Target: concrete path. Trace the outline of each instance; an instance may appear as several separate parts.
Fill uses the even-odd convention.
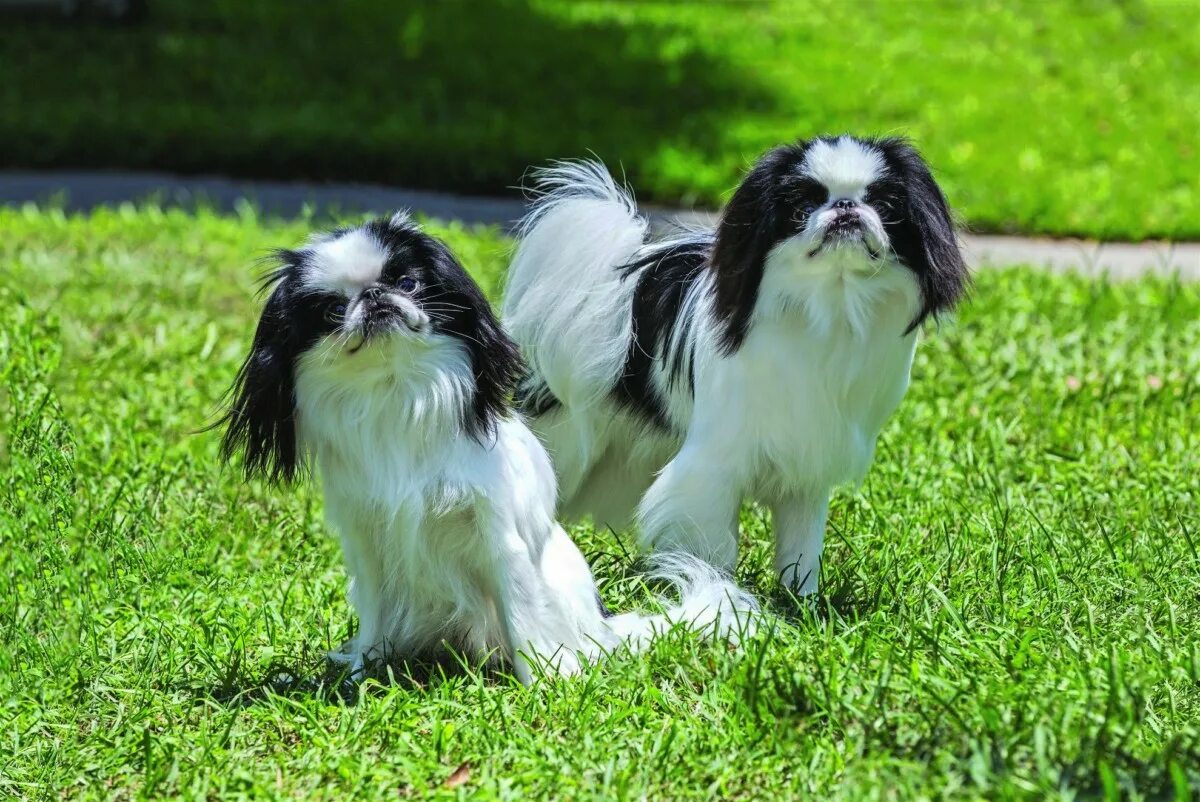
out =
[[[165,206],[193,207],[201,202],[223,211],[235,211],[249,199],[264,215],[294,217],[308,207],[324,213],[381,212],[406,207],[435,218],[510,227],[523,213],[525,202],[514,192],[511,197],[493,198],[471,197],[366,184],[327,184],[236,180],[217,177],[186,177],[159,173],[77,172],[0,172],[0,205],[55,202],[69,211],[86,211],[102,205],[153,200]],[[1112,243],[987,235],[965,235],[963,243],[973,266],[1032,265],[1057,270],[1074,270],[1096,276],[1106,273],[1115,278],[1127,278],[1148,272],[1175,273],[1188,280],[1200,280],[1200,243]],[[665,224],[672,218],[698,224],[715,220],[713,212],[649,208],[655,223]]]

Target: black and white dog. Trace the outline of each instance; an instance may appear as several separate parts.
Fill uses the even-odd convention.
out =
[[[266,286],[271,289],[249,353],[234,383],[223,444],[226,459],[241,451],[247,476],[260,474],[281,483],[296,479],[314,463],[323,484],[328,520],[340,535],[359,629],[336,657],[361,670],[366,659],[424,657],[446,642],[474,656],[499,655],[526,684],[532,680],[538,658],[559,674],[577,671],[581,660],[625,643],[637,648],[674,621],[708,629],[717,621],[724,636],[743,631],[754,602],[709,567],[681,555],[662,563],[663,574],[679,586],[683,601],[662,615],[610,615],[602,608],[588,563],[555,519],[556,484],[546,452],[519,415],[509,414],[509,396],[523,369],[516,346],[502,330],[483,295],[446,246],[402,214],[315,236],[299,249],[281,251]]]
[[[592,515],[598,523],[621,527],[636,518],[644,543],[659,548],[681,547],[727,570],[735,564],[739,505],[748,496],[772,509],[780,576],[802,594],[815,593],[830,493],[838,484],[861,480],[872,460],[878,433],[906,391],[920,324],[954,307],[970,284],[947,203],[920,155],[904,140],[840,136],[775,148],[759,160],[737,190],[714,231],[692,231],[656,240],[630,198],[598,162],[560,163],[539,173],[541,198],[525,221],[509,279],[503,317],[533,370],[520,391],[521,404],[553,456],[566,516]]]

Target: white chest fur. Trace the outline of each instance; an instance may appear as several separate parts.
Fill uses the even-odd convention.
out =
[[[701,366],[693,426],[722,432],[729,440],[730,454],[740,454],[744,479],[765,490],[777,485],[823,488],[862,478],[872,461],[877,434],[907,390],[917,334],[903,332],[917,309],[917,288],[910,272],[896,265],[885,265],[876,273],[825,262],[818,273],[789,265],[793,254],[776,254],[766,273],[752,326],[740,349],[730,356],[716,356]]]
[[[360,616],[359,643],[364,647],[419,651],[447,638],[472,647],[497,642],[495,614],[488,596],[488,549],[481,548],[477,504],[498,471],[497,457],[460,431],[460,415],[471,388],[469,368],[458,347],[398,348],[366,350],[353,359],[325,362],[316,354],[298,371],[297,412],[301,441],[315,458],[323,482],[327,518],[340,536],[351,582],[350,597]]]

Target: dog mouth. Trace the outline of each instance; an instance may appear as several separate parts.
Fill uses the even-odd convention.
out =
[[[417,335],[426,334],[428,327],[428,320],[417,310],[410,310],[389,304],[372,304],[366,311],[361,322],[353,332],[357,337],[357,342],[347,350],[349,354],[357,353],[370,342],[385,336],[398,334]]]
[[[861,218],[856,214],[843,214],[835,218],[824,228],[815,247],[808,252],[808,258],[814,258],[827,250],[856,245],[861,246],[872,260],[877,260],[882,255],[881,251],[873,248],[867,238]]]

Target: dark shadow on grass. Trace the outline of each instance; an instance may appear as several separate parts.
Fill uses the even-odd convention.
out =
[[[240,4],[158,0],[144,24],[130,29],[96,25],[22,24],[0,33],[0,61],[8,70],[0,106],[1,167],[145,168],[285,179],[345,179],[498,194],[517,183],[526,167],[556,158],[596,154],[638,178],[665,144],[712,157],[727,155],[723,133],[732,114],[774,103],[760,83],[701,48],[702,38],[671,21],[595,19],[560,3],[552,7],[529,0],[348,0],[338,3],[286,0]]]
[[[855,620],[879,609],[882,603],[884,578],[866,579],[851,566],[839,566],[837,571],[823,572],[817,595],[808,597],[800,596],[791,588],[784,585],[771,571],[743,566],[738,569],[738,582],[742,587],[762,589],[760,599],[769,610],[790,623],[799,623],[814,620],[825,622],[833,618]]]
[[[273,696],[316,698],[331,704],[355,705],[364,694],[383,692],[387,687],[419,692],[446,682],[467,677],[482,676],[488,684],[505,685],[513,680],[499,668],[483,662],[473,662],[448,649],[443,653],[405,660],[377,661],[370,663],[362,673],[352,674],[348,666],[329,659],[284,661],[273,663],[261,672],[249,671],[236,660],[217,686],[201,688],[196,695],[229,706],[253,706]]]

